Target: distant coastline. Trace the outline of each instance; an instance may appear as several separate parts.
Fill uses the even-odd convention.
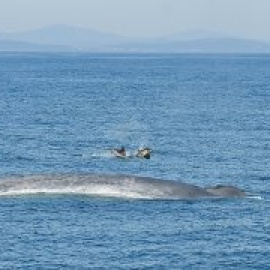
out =
[[[0,52],[78,52],[101,53],[196,53],[200,54],[231,53],[270,53],[270,43],[256,40],[205,33],[200,33],[190,34],[184,33],[177,36],[167,36],[161,38],[137,39],[133,39],[115,35],[110,33],[105,33],[94,30],[64,25],[52,25],[50,26],[30,31],[13,33],[0,33]]]

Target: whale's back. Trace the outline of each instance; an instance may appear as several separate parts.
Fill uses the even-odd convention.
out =
[[[48,174],[46,175],[36,175],[9,177],[0,179],[0,195],[10,195],[27,194],[48,193],[71,194],[81,194],[95,196],[126,198],[151,199],[188,199],[206,197],[235,197],[244,195],[239,189],[232,187],[227,187],[223,186],[205,189],[201,187],[194,185],[177,181],[157,179],[156,178],[135,176],[121,175],[91,174],[86,174],[82,175],[78,174],[64,174],[52,175]]]

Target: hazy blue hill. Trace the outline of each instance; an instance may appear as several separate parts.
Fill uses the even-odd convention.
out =
[[[29,31],[16,33],[12,33],[0,34],[0,38],[3,38],[7,40],[12,40],[28,42],[32,42],[42,44],[63,45],[79,49],[86,50],[96,50],[103,46],[111,46],[116,43],[122,42],[125,39],[119,36],[90,29],[65,25],[50,25],[50,26]]]
[[[165,39],[171,41],[187,41],[199,39],[208,39],[227,38],[232,38],[233,36],[226,33],[213,31],[206,30],[200,29],[193,29],[195,30],[186,31],[166,36]]]
[[[15,50],[32,51],[40,50],[45,51],[62,51],[77,50],[91,52],[139,52],[186,53],[266,53],[270,52],[270,44],[258,41],[231,37],[225,34],[213,32],[198,30],[176,34],[159,38],[139,39],[131,39],[112,34],[85,28],[63,25],[52,25],[46,27],[24,32],[0,34],[0,50],[5,51]]]
[[[9,52],[23,51],[23,52],[27,51],[28,52],[61,52],[78,51],[73,48],[72,48],[65,46],[55,45],[37,44],[28,42],[16,41],[4,40],[0,40],[0,51]]]
[[[221,52],[222,53],[251,53],[262,52],[260,53],[270,52],[270,44],[253,40],[242,39],[234,38],[201,38],[203,39],[198,39],[182,42],[177,43],[172,45],[171,49],[180,50],[178,51],[194,52],[217,53]]]
[[[140,43],[129,44],[122,45],[122,50],[127,50],[137,52],[160,52],[199,53],[266,53],[270,52],[270,44],[262,42],[251,40],[240,39],[234,38],[201,38],[203,39],[198,39],[179,41],[163,41],[155,42],[155,41]]]

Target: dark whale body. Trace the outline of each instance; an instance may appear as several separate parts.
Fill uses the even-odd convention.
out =
[[[0,179],[0,195],[9,195],[28,194],[47,193],[70,194],[82,194],[95,196],[144,199],[183,199],[206,198],[223,198],[244,197],[248,194],[236,187],[219,185],[214,187],[204,188],[194,185],[177,181],[157,179],[157,178],[122,175],[84,174],[67,174],[57,175],[50,174],[46,175],[40,175],[18,176],[8,177]]]
[[[237,188],[238,187],[222,185],[216,185],[218,186],[206,188],[207,192],[208,192],[215,196],[222,197],[243,197],[247,196],[246,192]]]

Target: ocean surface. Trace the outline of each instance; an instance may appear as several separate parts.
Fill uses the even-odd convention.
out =
[[[0,53],[0,222],[1,235],[0,256],[0,269],[269,269],[270,261],[270,73],[270,55],[166,55],[144,54],[140,55],[94,54],[56,54]],[[132,176],[139,176],[178,181],[203,187],[219,185],[233,185],[255,196],[245,198],[209,199],[205,198],[174,200],[151,197],[129,196],[133,191]],[[124,175],[129,180],[118,184],[117,194],[101,185],[96,193],[89,185],[87,191],[71,179],[96,175]],[[150,160],[133,157],[137,148],[148,146],[153,150]],[[121,159],[113,157],[110,148],[125,146],[131,158]],[[8,192],[1,185],[12,178],[18,183],[16,193]],[[42,178],[63,177],[60,190]],[[27,178],[37,179],[34,192],[29,192]]]

